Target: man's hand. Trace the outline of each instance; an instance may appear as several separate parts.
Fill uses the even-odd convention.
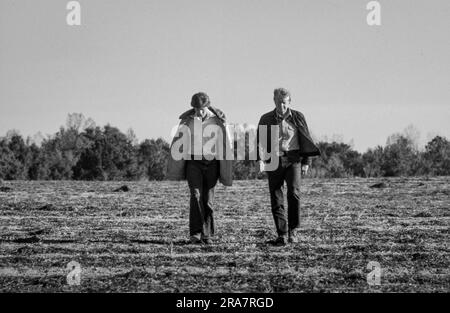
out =
[[[258,165],[259,173],[260,173],[264,172],[265,168],[265,165],[263,161],[258,161]]]
[[[309,167],[308,165],[302,165],[301,168],[301,175],[304,176],[307,174]]]

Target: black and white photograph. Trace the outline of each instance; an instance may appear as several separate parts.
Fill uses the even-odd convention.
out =
[[[450,293],[450,2],[446,0],[130,0],[0,0],[0,294],[138,293],[171,295],[164,304],[166,309],[196,311],[234,310],[269,311],[280,306],[277,296],[295,297],[312,293],[368,294],[391,293]]]

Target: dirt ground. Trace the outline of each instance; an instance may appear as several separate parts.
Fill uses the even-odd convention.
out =
[[[355,179],[304,179],[302,187],[302,222],[299,243],[277,248],[267,243],[275,238],[275,230],[270,208],[267,181],[236,181],[232,187],[216,187],[215,212],[216,233],[214,244],[209,246],[188,244],[189,195],[186,182],[4,182],[0,191],[0,292],[279,292],[450,292],[449,248],[450,206],[450,177],[436,178]],[[367,264],[372,261],[378,262],[381,268],[379,284],[368,283],[367,276],[372,280],[374,273]],[[80,265],[80,284],[68,284],[75,268],[66,268],[72,260]],[[112,192],[125,183],[129,188],[129,192]],[[369,187],[382,181],[380,188]]]

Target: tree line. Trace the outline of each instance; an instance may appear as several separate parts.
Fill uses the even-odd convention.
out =
[[[66,125],[61,127],[57,133],[44,139],[39,144],[30,138],[24,139],[17,131],[9,131],[4,137],[0,137],[0,179],[11,180],[165,180],[167,162],[170,152],[169,143],[162,139],[146,139],[139,143],[131,129],[124,133],[109,124],[103,127],[96,126],[92,119],[86,119],[81,113],[68,114]],[[415,138],[408,133],[390,135],[385,146],[378,146],[363,153],[354,150],[349,144],[335,141],[319,141],[318,145],[322,153],[321,157],[313,158],[309,176],[314,177],[377,177],[400,176],[423,176],[450,175],[450,143],[445,137],[436,136],[426,144],[424,149],[419,149]],[[256,161],[247,159],[234,161],[234,179],[263,179],[266,173],[258,173]],[[236,140],[234,145],[246,143],[244,148],[248,155],[248,140]],[[257,130],[248,128],[241,136],[249,137],[249,133]]]
[[[82,114],[74,113],[68,116],[65,127],[61,127],[57,133],[44,139],[40,145],[29,138],[25,141],[20,134],[11,130],[4,138],[0,138],[0,178],[7,180],[127,180],[138,180],[142,179],[161,180],[165,177],[165,165],[169,151],[169,144],[162,139],[147,139],[138,144],[132,129],[125,134],[117,128],[110,125],[99,127],[90,119],[86,119]]]

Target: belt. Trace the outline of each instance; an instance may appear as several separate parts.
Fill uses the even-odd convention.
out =
[[[294,153],[300,151],[296,149],[296,150],[283,151],[279,151],[277,152],[277,156],[286,156],[290,153]]]
[[[190,156],[189,160],[198,161],[215,161],[216,159],[215,157],[211,160],[206,159],[204,155],[200,156],[190,155]],[[199,159],[196,159],[197,158]]]

